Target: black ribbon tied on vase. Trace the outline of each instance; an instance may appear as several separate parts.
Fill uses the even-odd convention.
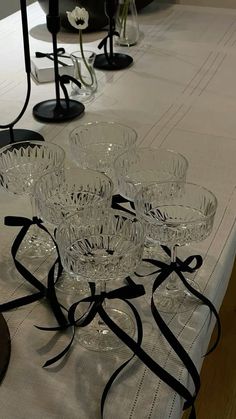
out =
[[[104,48],[104,54],[108,63],[112,66],[113,64],[113,57],[109,55],[107,48],[107,44],[110,39],[110,37],[116,36],[120,37],[119,32],[113,29],[111,34],[109,31],[108,35],[105,36],[99,44],[98,47],[98,49],[100,49]]]
[[[3,312],[32,303],[41,299],[46,298],[55,317],[59,325],[63,326],[66,324],[66,320],[62,310],[62,307],[57,300],[54,283],[56,275],[57,273],[57,279],[61,274],[63,269],[60,260],[59,255],[56,259],[49,271],[48,275],[47,286],[41,283],[17,258],[17,253],[20,246],[29,229],[32,225],[36,225],[42,230],[49,235],[57,250],[57,245],[53,237],[43,225],[41,220],[39,218],[35,217],[31,220],[25,217],[7,216],[4,221],[6,226],[17,226],[22,227],[15,239],[12,245],[11,252],[17,271],[21,274],[23,278],[33,286],[38,291],[32,294],[24,296],[13,300],[6,303],[0,304],[0,312]]]
[[[136,284],[130,277],[126,277],[127,285],[109,292],[103,292],[98,295],[94,294],[89,297],[84,298],[73,304],[68,311],[68,324],[62,327],[58,326],[52,327],[35,326],[39,329],[45,331],[55,331],[64,330],[69,327],[73,327],[74,331],[69,344],[64,348],[62,352],[47,361],[43,367],[48,367],[61,359],[69,351],[74,339],[76,327],[86,327],[94,318],[98,314],[102,320],[109,328],[132,352],[132,356],[121,365],[111,376],[104,389],[101,400],[101,416],[103,419],[105,401],[108,393],[113,383],[121,371],[129,364],[132,359],[136,356],[159,378],[163,381],[182,397],[186,400],[185,408],[192,407],[190,415],[190,419],[196,419],[194,404],[195,398],[185,386],[163,368],[142,348],[143,330],[141,318],[136,308],[129,300],[141,297],[145,294],[144,285]],[[137,336],[136,341],[132,338],[113,321],[106,311],[106,305],[104,309],[103,303],[106,299],[111,300],[116,299],[120,299],[128,305],[134,316],[136,324]],[[90,308],[84,315],[77,319],[75,317],[76,310],[80,304],[86,302],[90,303]]]
[[[36,52],[35,53],[35,57],[38,58],[47,58],[52,61],[54,61],[54,54],[53,52],[49,53],[45,53],[38,51]],[[63,58],[71,58],[67,55],[64,54],[66,54],[65,49],[61,47],[62,48],[57,48],[57,56]],[[64,67],[67,67],[68,65],[68,64],[62,61],[58,60],[58,63]]]
[[[63,75],[59,75],[59,80],[60,86],[63,92],[67,106],[69,107],[69,95],[66,86],[67,85],[71,82],[75,84],[80,90],[81,88],[81,83],[77,79],[72,76],[65,74],[61,74]],[[38,51],[34,54],[37,58],[41,58],[46,57],[51,60],[54,61],[54,53],[43,53]],[[57,48],[57,56],[66,58],[70,58],[69,56],[65,55],[65,49],[63,48]],[[60,60],[58,60],[58,63],[65,67],[69,66],[67,64]]]

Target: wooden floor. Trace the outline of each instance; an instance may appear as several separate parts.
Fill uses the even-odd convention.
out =
[[[236,419],[236,261],[230,281],[228,289],[221,307],[220,314],[222,329],[222,338],[216,350],[206,358],[203,364],[201,375],[201,387],[196,404],[197,419]],[[187,419],[188,415],[184,414],[182,419]]]

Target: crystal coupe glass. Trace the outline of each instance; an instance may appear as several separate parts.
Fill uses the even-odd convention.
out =
[[[63,266],[67,272],[82,275],[86,280],[91,280],[100,286],[101,293],[106,290],[106,283],[109,281],[122,280],[128,275],[134,272],[142,257],[144,237],[144,229],[140,221],[128,214],[121,211],[110,209],[103,209],[87,208],[76,213],[64,220],[57,230],[56,237]],[[88,326],[79,328],[77,336],[79,342],[88,349],[105,351],[119,347],[123,344],[103,322],[97,314],[94,319]],[[105,308],[110,317],[124,330],[130,335],[134,335],[134,326],[133,321],[129,314],[119,308],[114,307],[112,303],[106,303]]]
[[[130,200],[133,201],[136,194],[142,187],[154,182],[167,181],[172,180],[185,181],[188,167],[188,161],[183,155],[172,150],[152,148],[136,148],[131,151],[127,151],[118,156],[114,163],[114,167],[118,191],[121,195]],[[153,258],[157,257],[165,261],[166,257],[158,244],[151,242],[147,236],[145,244],[144,258],[148,257]]]
[[[74,160],[80,167],[94,169],[105,173],[114,181],[113,165],[115,160],[118,155],[135,146],[137,139],[137,133],[131,128],[115,122],[88,122],[90,123],[80,125],[71,132],[69,141],[72,155]]]
[[[5,189],[11,193],[19,195],[26,195],[31,199],[32,212],[34,216],[34,209],[33,188],[36,181],[42,174],[52,170],[63,170],[64,166],[65,154],[64,150],[59,146],[53,143],[38,141],[21,141],[6,146],[0,149],[0,183]],[[40,235],[37,229],[31,228],[32,233],[27,235],[22,246],[19,250],[30,257],[41,256],[47,255],[54,247],[53,243],[45,241],[45,235]]]
[[[64,169],[63,174],[53,171],[44,175],[35,183],[34,194],[37,211],[42,219],[53,226],[53,230],[68,216],[83,208],[93,206],[96,208],[103,207],[110,207],[112,198],[113,188],[113,183],[106,175],[92,170],[82,169],[76,167]],[[67,273],[63,273],[56,283],[55,287],[61,291],[78,294],[88,294],[90,290],[88,283],[82,279],[77,275]]]
[[[171,262],[175,262],[177,246],[183,246],[190,243],[202,241],[210,235],[213,227],[214,218],[217,207],[217,200],[213,193],[201,186],[190,183],[169,181],[153,183],[140,189],[134,200],[138,218],[144,223],[149,240],[171,247]],[[163,286],[157,289],[155,302],[160,310],[170,313],[184,312],[190,309],[196,304],[196,300],[183,285],[177,274],[173,273],[163,284]],[[198,285],[193,280],[187,279],[194,289],[199,289]]]

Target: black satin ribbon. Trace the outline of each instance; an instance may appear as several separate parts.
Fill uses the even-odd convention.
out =
[[[17,253],[21,244],[29,229],[33,225],[35,225],[48,234],[57,248],[57,245],[54,239],[48,231],[43,225],[41,220],[34,216],[32,220],[24,217],[8,216],[4,220],[6,226],[18,226],[22,228],[14,240],[11,250],[11,253],[17,270],[23,277],[28,282],[39,291],[36,293],[24,296],[0,305],[0,312],[2,312],[26,305],[44,298],[47,299],[59,325],[63,326],[66,324],[66,320],[60,305],[57,299],[54,286],[56,273],[57,268],[57,279],[61,275],[62,267],[59,256],[55,261],[49,271],[47,287],[43,284],[21,263],[17,260]]]
[[[132,215],[135,215],[135,209],[133,201],[127,199],[123,197],[119,194],[116,194],[112,196],[112,202],[111,207],[114,209],[121,210],[126,212]],[[125,208],[121,205],[123,203],[129,203],[131,207],[134,211],[130,211],[129,209]]]
[[[45,58],[45,57],[52,61],[54,61],[54,53],[45,53],[37,51],[36,53],[35,51],[35,57],[38,58]],[[70,58],[69,56],[65,55],[65,49],[61,47],[62,48],[57,48],[57,56],[59,57],[66,58]],[[69,65],[64,62],[59,60],[58,59],[58,63],[65,67],[66,67]]]
[[[188,290],[191,293],[205,305],[209,307],[211,313],[213,313],[216,319],[217,335],[214,343],[208,351],[204,356],[210,354],[217,346],[219,342],[221,335],[221,325],[219,316],[217,311],[212,302],[206,297],[190,285],[182,273],[192,273],[201,267],[202,263],[202,257],[199,255],[193,255],[182,261],[178,258],[176,262],[172,262],[169,264],[159,261],[152,259],[143,259],[143,261],[149,263],[158,269],[147,275],[150,276],[156,274],[158,274],[154,281],[152,289],[152,302],[151,306],[154,317],[156,321],[158,317],[159,327],[161,323],[160,316],[155,307],[153,299],[153,295],[157,289],[172,273],[176,273],[184,285]],[[192,262],[196,262],[194,266],[192,266]],[[138,277],[142,276],[136,273]],[[164,331],[161,329],[162,333]]]
[[[202,258],[198,255],[189,256],[184,262],[178,259],[177,262],[168,264],[151,259],[143,259],[143,261],[151,263],[154,267],[159,269],[149,274],[149,275],[158,274],[153,283],[151,301],[151,310],[155,321],[161,332],[182,362],[191,376],[195,386],[195,398],[197,397],[200,387],[200,376],[193,362],[188,354],[175,336],[169,328],[161,316],[155,305],[153,296],[158,287],[174,272],[175,272],[188,290],[206,305],[207,305],[216,318],[217,326],[217,336],[215,342],[205,355],[205,356],[211,353],[215,349],[219,342],[221,333],[221,326],[218,314],[213,304],[203,295],[196,290],[188,283],[184,277],[183,272],[193,273],[197,269],[199,269],[202,264]],[[186,401],[184,405],[184,410],[191,406],[192,410],[190,414],[190,418],[194,417],[195,413],[194,408],[190,401]],[[190,265],[195,261],[195,265],[190,267]],[[135,274],[140,277],[142,275]],[[169,254],[169,248],[167,253]]]
[[[221,325],[219,316],[217,311],[211,301],[206,297],[191,286],[186,280],[183,273],[193,273],[200,268],[203,262],[201,255],[195,255],[188,257],[185,261],[181,261],[177,256],[175,263],[167,264],[163,262],[152,259],[144,259],[142,260],[150,263],[159,270],[154,271],[150,274],[144,276],[150,276],[159,273],[153,285],[152,292],[152,297],[157,288],[161,285],[163,281],[167,278],[174,272],[176,273],[189,292],[199,299],[204,304],[208,306],[211,312],[215,315],[217,326],[217,336],[214,344],[213,345],[204,356],[210,354],[217,346],[219,342],[221,334]],[[135,211],[134,202],[118,194],[112,196],[112,208],[122,210],[135,215],[135,213],[123,207],[119,204],[125,203],[129,203],[132,209]],[[167,246],[162,245],[160,246],[166,254],[170,257],[171,255],[171,251]],[[190,265],[195,261],[195,267]],[[136,276],[143,277],[143,275],[138,275],[136,272]],[[153,300],[153,304],[151,302],[151,309],[155,301]]]
[[[67,91],[66,84],[70,83],[71,82],[75,84],[80,90],[81,86],[81,83],[77,79],[72,76],[64,74],[59,76],[59,80],[60,86],[64,94],[65,100],[68,107],[69,107],[70,101],[69,95]]]
[[[113,29],[112,33],[107,33],[109,34],[105,36],[99,44],[98,47],[98,49],[100,49],[104,48],[104,54],[108,63],[111,65],[113,65],[113,62],[107,50],[107,43],[111,36],[120,36],[118,32],[114,30]]]
[[[195,411],[194,406],[195,396],[192,396],[188,389],[163,368],[147,354],[145,350],[141,347],[143,335],[143,331],[142,322],[138,312],[134,306],[129,300],[140,297],[145,294],[144,287],[133,282],[130,277],[126,278],[128,284],[118,289],[108,292],[104,292],[98,295],[94,295],[83,299],[73,304],[68,311],[68,323],[67,327],[86,327],[94,318],[98,314],[103,321],[115,334],[133,353],[131,357],[127,360],[114,372],[105,386],[101,400],[101,416],[103,417],[105,401],[108,393],[113,383],[119,374],[128,364],[132,359],[136,356],[159,378],[163,381],[182,397],[187,401],[186,407],[192,406],[190,418],[195,419]],[[132,338],[124,331],[110,318],[103,305],[105,299],[111,300],[115,299],[119,299],[125,302],[131,310],[135,318],[137,331],[137,341]],[[51,365],[63,357],[67,353],[71,346],[74,338],[74,331],[69,344],[61,353],[47,361],[43,366],[46,367]],[[75,312],[79,305],[85,302],[91,302],[90,310],[78,319],[75,319]],[[62,330],[62,327],[46,327],[36,326],[39,330],[54,331]]]

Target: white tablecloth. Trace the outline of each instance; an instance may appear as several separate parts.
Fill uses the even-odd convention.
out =
[[[215,193],[219,203],[213,231],[210,237],[202,243],[190,245],[184,254],[201,254],[204,258],[204,264],[197,274],[196,279],[204,293],[219,309],[227,287],[235,254],[236,243],[235,224],[236,195],[235,191],[236,111],[236,85],[235,80],[236,58],[236,11],[232,10],[173,5],[160,9],[154,2],[139,15],[141,36],[139,44],[127,50],[134,59],[134,66],[119,72],[98,72],[99,88],[94,100],[87,104],[83,118],[62,124],[42,124],[32,118],[32,108],[37,102],[55,97],[53,84],[32,85],[31,99],[26,114],[16,126],[40,131],[46,140],[60,144],[68,153],[67,165],[72,165],[68,147],[68,133],[80,123],[97,120],[115,120],[129,125],[138,131],[140,145],[169,148],[183,153],[189,161],[188,180],[205,186]],[[104,385],[115,368],[129,354],[126,349],[103,354],[87,351],[75,343],[69,356],[61,363],[46,370],[41,367],[50,356],[58,353],[68,341],[68,336],[38,331],[33,325],[49,325],[56,324],[45,303],[39,302],[4,314],[10,329],[12,344],[10,365],[0,390],[1,419],[23,419],[27,417],[37,419],[98,419],[100,398]],[[126,369],[113,386],[106,403],[105,419],[180,419],[183,401],[172,391],[136,360]],[[20,14],[16,13],[0,22],[1,63],[0,68],[0,123],[5,123],[14,118],[22,105],[26,88],[22,47]],[[0,196],[1,231],[0,244],[0,287],[1,303],[33,290],[15,273],[10,256],[11,243],[18,229],[4,226],[3,219],[5,215],[30,215],[30,206],[25,197],[12,196],[1,189]],[[210,320],[209,310],[201,305],[197,310],[174,316],[165,315],[170,327],[189,353],[199,369],[203,360],[202,356],[208,344],[214,322]],[[151,319],[147,297],[140,300],[138,306],[142,313],[145,328],[144,347],[162,365],[192,390],[193,386],[184,368],[158,332]],[[45,16],[36,2],[28,8],[31,52],[53,50],[45,24]],[[77,34],[59,33],[57,46],[64,46],[68,52],[78,48]],[[95,50],[104,32],[84,36],[86,46]],[[44,279],[47,269],[47,264],[35,260],[32,267],[40,278]]]

